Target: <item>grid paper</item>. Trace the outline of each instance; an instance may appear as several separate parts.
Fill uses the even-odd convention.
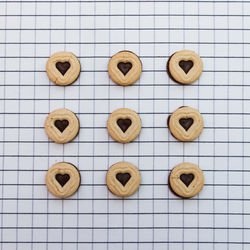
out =
[[[6,1],[0,0],[0,226],[1,250],[71,249],[98,250],[111,249],[138,250],[166,249],[175,250],[216,249],[245,250],[250,249],[250,153],[249,149],[250,135],[250,70],[250,1],[226,1],[198,0],[168,1],[105,0],[91,1]],[[198,164],[205,173],[205,186],[200,194],[189,200],[180,199],[171,193],[167,185],[169,172],[176,165],[185,161]],[[75,196],[62,200],[54,197],[48,193],[45,184],[45,173],[52,164],[61,161],[70,162],[79,168],[82,178],[81,186]],[[198,109],[204,117],[205,125],[203,132],[197,140],[187,143],[177,142],[170,134],[166,126],[167,116],[184,104]],[[204,70],[200,79],[191,85],[181,86],[171,81],[166,73],[166,62],[171,54],[182,49],[196,50],[204,62]],[[105,175],[109,166],[123,160],[131,162],[141,170],[142,182],[139,191],[131,197],[122,199],[114,196],[106,188]],[[77,114],[81,125],[79,136],[70,143],[63,145],[55,144],[47,138],[43,126],[45,118],[50,111],[63,107],[68,108]],[[107,135],[106,124],[109,113],[123,106],[137,111],[144,125],[137,141],[125,145],[115,142]],[[126,87],[117,86],[108,78],[107,67],[109,57],[123,49],[134,51],[142,60],[143,70],[140,80],[132,86]],[[45,69],[46,61],[52,53],[65,50],[72,52],[80,59],[82,70],[79,78],[72,86],[60,87],[49,82]]]

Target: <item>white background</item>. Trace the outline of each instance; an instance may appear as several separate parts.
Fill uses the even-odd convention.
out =
[[[109,1],[0,1],[0,199],[1,250],[24,249],[72,249],[96,250],[100,249],[187,250],[202,249],[235,250],[250,249],[250,148],[250,70],[250,1]],[[199,165],[205,176],[205,187],[199,195],[189,200],[183,200],[172,194],[168,187],[168,174],[175,164],[188,161]],[[198,140],[187,143],[177,142],[170,134],[166,125],[167,116],[179,106],[188,105],[198,109],[203,114],[205,125],[204,130]],[[75,195],[65,200],[58,199],[49,194],[45,185],[45,175],[48,168],[60,160],[70,162],[79,168],[82,178],[81,186]],[[123,199],[114,196],[106,189],[105,174],[110,165],[122,160],[129,161],[141,169],[142,183],[138,192],[131,197]],[[182,49],[196,50],[204,62],[204,70],[200,79],[191,85],[182,86],[170,80],[166,72],[166,62],[171,54]],[[109,113],[120,107],[132,108],[141,116],[143,126],[140,136],[135,142],[124,145],[115,142],[107,135],[106,124]],[[80,120],[81,127],[78,137],[70,143],[63,145],[55,144],[47,138],[43,126],[47,114],[53,110],[63,107],[73,110]],[[109,57],[123,49],[134,51],[142,60],[143,70],[140,80],[130,87],[122,87],[115,84],[108,78],[107,67]],[[73,85],[65,87],[56,86],[48,80],[45,70],[46,61],[52,53],[64,50],[73,52],[81,61],[82,71],[80,77]]]

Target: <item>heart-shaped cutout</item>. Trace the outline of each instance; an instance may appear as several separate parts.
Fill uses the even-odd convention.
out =
[[[117,173],[116,175],[116,179],[124,186],[126,185],[129,180],[130,180],[131,176],[129,173]]]
[[[192,182],[194,178],[194,175],[190,173],[191,174],[181,174],[180,177],[181,181],[188,187]]]
[[[56,65],[56,67],[60,73],[64,76],[66,72],[67,72],[70,67],[71,66],[69,62],[57,62]]]
[[[192,118],[181,118],[179,121],[180,124],[187,132],[188,130],[192,125],[194,121]]]
[[[56,120],[54,123],[55,127],[62,133],[66,128],[69,124],[68,120]]]
[[[182,60],[179,62],[179,65],[186,74],[188,73],[193,66],[193,61],[189,60],[188,61]]]
[[[60,174],[57,174],[55,177],[57,181],[62,187],[69,181],[70,177],[68,174],[62,174],[64,175]]]
[[[124,76],[129,72],[132,67],[132,64],[130,62],[124,63],[125,62],[120,62],[120,64],[119,62],[117,66],[118,68],[121,72],[122,72]]]
[[[132,123],[133,122],[129,119],[118,119],[117,122],[117,124],[123,132],[124,134],[131,125]]]

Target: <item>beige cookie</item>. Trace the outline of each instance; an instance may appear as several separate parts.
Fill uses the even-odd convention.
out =
[[[127,143],[133,141],[139,134],[141,130],[141,120],[138,114],[132,110],[127,108],[121,108],[116,110],[111,114],[110,115],[107,122],[107,128],[110,135],[113,139],[119,142],[123,143]]]
[[[142,70],[142,64],[138,56],[132,52],[128,51],[121,51],[112,56],[112,57],[109,62],[108,67],[108,72],[111,79],[116,83],[120,85],[130,85],[137,81],[139,78],[141,74]]]
[[[199,111],[191,107],[180,107],[169,116],[168,121],[168,126],[172,135],[177,139],[181,141],[192,141],[196,139],[201,133],[203,129],[203,118]]]
[[[46,184],[49,191],[51,193],[55,196],[62,198],[64,198],[68,197],[72,195],[76,192],[80,185],[81,179],[80,174],[77,168],[71,164],[69,163],[63,162],[62,162],[54,164],[47,172],[46,177]]]
[[[128,162],[118,162],[110,167],[106,175],[106,183],[109,190],[114,194],[121,197],[125,197],[130,196],[136,192],[139,187],[141,182],[141,178],[139,170],[132,164]]]
[[[79,123],[78,119],[75,114],[71,111],[66,109],[57,109],[50,113],[47,117],[45,121],[45,131],[49,138],[55,142],[58,143],[65,143],[69,142],[75,138],[79,131]]]
[[[167,71],[172,79],[177,82],[183,84],[189,84],[197,80],[200,76],[202,72],[203,68],[203,64],[201,58],[194,51],[188,50],[181,50],[181,51],[174,53],[169,59],[167,65]]]
[[[46,67],[47,74],[50,80],[56,84],[59,85],[69,85],[73,83],[78,77],[80,73],[81,67],[79,61],[75,55],[70,52],[59,52],[55,53],[48,59]]]
[[[194,196],[198,194],[202,189],[204,185],[204,176],[202,171],[197,165],[190,163],[182,163],[174,167],[169,176],[169,181],[170,187],[175,194],[181,197],[185,198],[189,198]]]

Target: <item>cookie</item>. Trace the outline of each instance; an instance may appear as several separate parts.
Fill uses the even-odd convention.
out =
[[[196,139],[201,133],[203,129],[203,118],[199,111],[191,107],[180,107],[169,116],[168,121],[168,126],[172,135],[177,139],[181,141],[192,141]]]
[[[79,131],[79,123],[78,119],[75,114],[71,111],[66,109],[57,109],[50,113],[47,117],[45,121],[45,131],[48,137],[52,140],[57,143],[65,143],[69,142],[75,138]]]
[[[75,55],[70,52],[59,52],[55,53],[48,59],[46,67],[46,71],[48,76],[51,81],[58,85],[69,85],[73,83],[78,77],[80,73],[81,67],[79,61]]]
[[[121,108],[116,110],[111,114],[110,115],[107,122],[107,126],[108,132],[113,139],[119,142],[123,143],[127,143],[133,141],[139,134],[141,130],[141,120],[138,114],[132,110],[127,108]]]
[[[130,196],[136,192],[139,187],[141,182],[141,178],[139,170],[132,164],[128,162],[118,162],[110,167],[106,175],[106,183],[109,190],[115,195],[122,197],[126,197]]]
[[[197,165],[190,163],[182,163],[173,168],[169,176],[169,184],[172,191],[177,195],[184,198],[189,198],[194,196],[198,194],[202,189],[204,185],[204,176],[202,171]]]
[[[68,197],[72,195],[76,192],[80,185],[81,179],[80,174],[77,168],[73,165],[69,163],[64,162],[60,162],[53,165],[47,172],[45,182],[46,180],[46,185],[50,193],[57,197],[64,198]]]
[[[200,76],[202,72],[203,68],[203,64],[201,58],[194,51],[188,50],[181,50],[181,51],[174,53],[169,59],[167,65],[167,71],[170,77],[175,81],[182,84],[189,84],[197,80]]]
[[[121,51],[112,56],[112,57],[109,62],[108,67],[108,72],[111,79],[116,83],[123,86],[132,84],[138,80],[141,74],[142,70],[142,64],[138,56],[132,52],[128,51]]]

